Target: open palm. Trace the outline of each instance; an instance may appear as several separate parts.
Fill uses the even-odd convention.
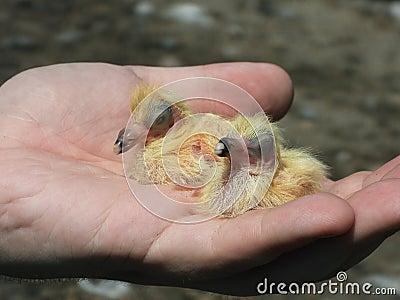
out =
[[[0,268],[4,274],[19,277],[53,278],[58,277],[89,277],[118,279],[137,283],[184,286],[233,294],[256,294],[255,284],[267,276],[270,281],[292,281],[321,280],[351,266],[367,255],[400,225],[400,158],[395,159],[373,173],[367,172],[358,173],[337,182],[326,182],[326,193],[304,197],[275,209],[253,211],[234,219],[217,219],[194,225],[176,224],[161,220],[144,209],[133,197],[123,175],[121,158],[114,155],[112,147],[116,134],[125,124],[129,116],[128,97],[140,80],[162,83],[191,76],[210,76],[229,80],[248,90],[268,112],[279,118],[283,116],[290,104],[292,93],[290,80],[280,68],[265,64],[242,64],[237,63],[172,69],[138,67],[123,67],[104,64],[68,64],[35,69],[20,74],[3,85],[0,91]],[[213,112],[218,112],[218,107],[212,107]]]

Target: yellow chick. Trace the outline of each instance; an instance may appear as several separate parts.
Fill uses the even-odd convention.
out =
[[[303,149],[289,149],[285,147],[280,131],[275,123],[265,124],[265,116],[257,115],[246,118],[239,114],[231,122],[233,126],[238,132],[247,149],[248,163],[242,165],[240,155],[243,151],[237,146],[241,141],[236,138],[222,138],[215,147],[215,153],[219,156],[224,158],[224,163],[218,166],[223,168],[217,170],[211,182],[202,188],[200,200],[204,202],[207,211],[231,217],[239,215],[253,208],[274,207],[302,196],[315,193],[321,190],[321,186],[327,172],[327,167],[315,158],[307,151]],[[240,154],[235,156],[240,161],[235,164],[231,159],[236,151]],[[275,140],[275,149],[273,145]]]
[[[132,148],[140,140],[146,139],[146,144],[161,137],[179,120],[190,114],[190,111],[184,103],[180,102],[172,104],[175,100],[174,95],[163,90],[159,90],[154,86],[143,83],[140,83],[131,96],[130,101],[130,109],[131,113],[135,112],[132,116],[133,118],[131,126],[127,129],[125,128],[121,129],[114,144],[114,153],[118,155]],[[146,101],[147,105],[140,105],[143,100],[148,97],[150,98]]]
[[[211,179],[214,167],[214,161],[217,163],[223,163],[223,159],[214,153],[215,146],[219,141],[215,136],[204,133],[204,127],[210,131],[219,132],[223,130],[213,114],[202,114],[201,116],[197,115],[195,119],[184,119],[177,125],[169,136],[152,141],[145,146],[144,152],[139,151],[135,157],[135,163],[130,165],[129,176],[144,184],[178,185],[180,189],[200,188],[206,181]],[[217,166],[220,170],[223,166]]]

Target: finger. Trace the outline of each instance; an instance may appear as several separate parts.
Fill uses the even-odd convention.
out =
[[[354,194],[349,200],[350,205],[353,207],[356,218],[355,226],[352,235],[353,242],[355,245],[351,254],[345,263],[343,268],[348,268],[365,258],[389,236],[398,231],[400,227],[400,179],[387,179],[370,185],[359,192]],[[391,168],[388,164],[386,167]],[[399,170],[397,167],[397,174]]]
[[[179,225],[169,227],[152,246],[148,252],[146,262],[152,264],[162,263],[161,254],[170,256],[166,269],[173,269],[178,273],[186,274],[195,272],[197,278],[203,276],[209,278],[221,276],[220,272],[228,269],[230,273],[239,272],[267,263],[283,253],[304,245],[323,236],[339,235],[349,230],[353,223],[353,212],[346,202],[332,195],[326,194],[320,194],[301,198],[277,208],[252,211],[236,218],[223,220],[218,219],[190,227]],[[187,236],[191,236],[191,242],[187,243]],[[182,247],[177,247],[177,244],[182,244]],[[203,266],[207,263],[207,269]],[[188,262],[184,263],[187,257]]]
[[[323,190],[338,196],[341,198],[346,199],[350,197],[354,193],[359,190],[363,188],[363,183],[366,178],[371,172],[367,171],[360,171],[337,181],[333,181],[329,180],[325,181]]]
[[[282,69],[275,65],[264,63],[221,63],[201,66],[173,68],[165,68],[137,66],[128,67],[133,71],[141,78],[145,81],[153,83],[164,84],[180,79],[197,76],[208,77],[214,77],[228,81],[237,85],[249,92],[259,103],[265,112],[272,115],[274,119],[279,119],[283,117],[289,108],[291,104],[293,96],[293,89],[291,80],[287,73]],[[216,106],[213,112],[220,112],[225,107]]]
[[[226,258],[229,257],[236,265],[245,257],[254,257],[253,266],[259,265],[262,262],[270,261],[285,252],[292,250],[320,237],[339,235],[345,232],[352,226],[354,218],[352,211],[346,203],[332,194],[321,194],[304,197],[296,200],[278,208],[270,209],[264,213],[257,216],[245,215],[243,219],[238,218],[226,223],[217,233],[214,239],[214,248],[222,251],[216,255]],[[248,267],[252,265],[247,262],[243,266]]]
[[[337,181],[333,181],[327,180],[324,185],[324,190],[345,199],[349,198],[351,195],[365,187],[384,179],[396,178],[400,178],[400,156],[398,156],[373,172],[369,171],[364,171],[358,172]]]
[[[370,185],[356,193],[349,199],[349,203],[354,209],[356,221],[354,231],[354,241],[356,242],[364,240],[370,237],[375,236],[400,227],[400,179],[387,179]]]
[[[399,165],[395,167],[388,172],[383,178],[383,180],[390,179],[400,179],[400,165]]]
[[[370,174],[363,182],[363,186],[367,186],[378,181],[379,181],[389,173],[396,168],[400,167],[400,156],[397,156],[397,157],[388,162],[378,169]],[[394,175],[394,173],[391,174]]]

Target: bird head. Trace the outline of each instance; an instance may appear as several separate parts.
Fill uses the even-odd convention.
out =
[[[236,116],[231,122],[235,132],[220,139],[214,149],[214,153],[221,157],[227,157],[230,161],[232,170],[235,170],[239,168],[247,168],[250,173],[254,173],[254,170],[261,167],[271,166],[274,167],[275,161],[279,154],[279,149],[275,142],[275,137],[276,133],[274,127],[264,115],[259,114],[247,118],[242,115]]]
[[[219,163],[213,179],[206,185],[202,188],[201,193],[200,201],[205,203],[206,210],[211,212],[228,216],[234,216],[242,213],[256,206],[262,199],[268,188],[268,182],[272,181],[274,174],[279,163],[279,147],[275,141],[279,141],[279,134],[276,130],[276,126],[270,123],[264,114],[257,114],[250,117],[246,117],[239,115],[234,118],[230,121],[232,125],[232,132],[221,138],[216,144],[213,152],[222,159],[222,163]]]
[[[130,99],[130,110],[132,114],[132,119],[129,128],[125,128],[121,129],[114,144],[114,153],[119,154],[128,150],[137,144],[139,140],[144,140],[148,143],[164,136],[169,129],[174,125],[174,123],[188,115],[189,111],[185,104],[181,102],[174,103],[175,98],[173,94],[150,85],[144,84],[140,84],[135,90]],[[141,102],[147,97],[145,104]]]

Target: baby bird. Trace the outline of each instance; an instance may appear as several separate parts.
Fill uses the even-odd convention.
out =
[[[159,90],[154,86],[142,83],[135,90],[131,96],[130,101],[130,111],[133,119],[130,127],[121,129],[114,144],[114,153],[118,155],[130,149],[137,144],[139,140],[146,139],[146,144],[161,137],[179,120],[190,114],[190,111],[184,103],[180,102],[172,104],[176,99],[174,95],[164,90]],[[144,99],[148,98],[145,105],[140,105]]]
[[[182,119],[180,123],[173,127],[167,136],[147,143],[143,151],[138,151],[132,155],[129,153],[134,163],[130,163],[128,176],[138,181],[142,184],[178,185],[180,189],[195,189],[201,187],[206,181],[210,179],[215,167],[215,163],[222,163],[223,159],[214,153],[214,148],[218,141],[218,138],[205,132],[203,128],[207,128],[207,132],[222,133],[228,133],[227,127],[220,123],[222,119],[212,114],[201,114],[191,118]]]
[[[236,116],[231,122],[233,126],[238,132],[247,148],[248,164],[242,164],[239,155],[239,163],[234,163],[231,159],[236,151],[243,152],[237,146],[241,141],[236,138],[222,138],[215,147],[215,153],[224,159],[212,181],[202,188],[200,199],[205,205],[206,211],[229,217],[234,217],[254,208],[274,207],[302,196],[315,193],[321,190],[322,181],[327,174],[327,167],[304,149],[290,149],[285,146],[279,129],[275,123],[266,124],[264,120],[265,116],[258,115],[247,118],[241,115]]]

